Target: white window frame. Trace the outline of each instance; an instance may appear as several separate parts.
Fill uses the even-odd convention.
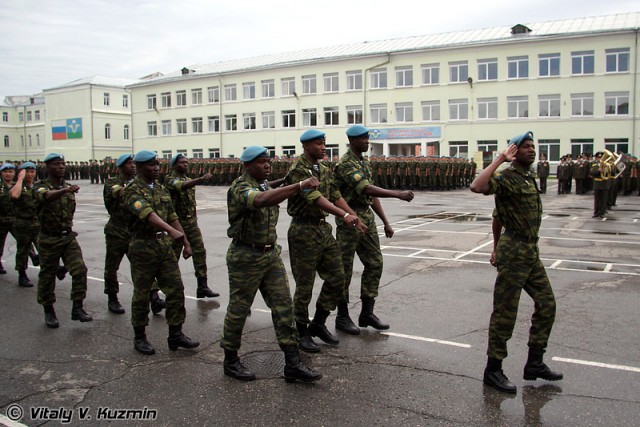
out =
[[[370,74],[371,80],[370,85],[370,89],[388,89],[388,76],[386,68],[379,68],[371,70]]]
[[[111,138],[111,126],[108,122],[106,125],[105,123],[105,140],[110,140]],[[31,139],[31,135],[29,135],[29,139]],[[30,143],[31,146],[31,141],[29,141]],[[156,132],[157,134],[157,130],[156,128]]]
[[[363,72],[360,70],[355,70],[353,71],[347,71],[346,73],[347,87],[346,91],[361,91],[363,88]]]
[[[176,106],[179,107],[186,107],[187,105],[186,90],[179,90],[177,91],[176,92]]]
[[[296,111],[294,110],[282,110],[281,112],[282,128],[295,128],[296,126]]]
[[[210,104],[215,103],[219,103],[220,99],[220,93],[219,86],[213,86],[207,88],[208,94],[208,103]]]
[[[305,75],[307,76],[302,76],[302,91],[303,95],[307,95],[316,94],[317,92],[317,82],[316,75]]]
[[[449,62],[449,83],[456,84],[467,83],[469,75],[468,70],[468,61],[456,61],[452,62]]]
[[[192,105],[202,105],[202,90],[203,89],[200,88],[196,89],[192,89],[191,91],[192,101]]]
[[[108,107],[110,104],[110,94],[105,92],[103,95],[103,104]]]
[[[541,78],[558,77],[560,74],[560,53],[553,53],[551,54],[540,54],[538,58],[539,60],[539,77]],[[544,70],[546,67],[546,71]]]
[[[203,133],[203,118],[201,117],[193,117],[192,120],[191,124],[192,128],[192,134],[196,134]]]
[[[183,119],[176,119],[176,124],[177,134],[179,135],[183,134],[187,134],[187,122],[186,118],[181,118]]]
[[[130,134],[130,130],[129,125],[127,125],[125,124],[123,128],[123,139],[125,140],[129,140]],[[39,139],[39,134],[37,134],[36,136],[37,142],[38,147],[40,142]]]
[[[202,159],[203,157],[203,149],[193,149],[192,152],[192,158],[197,159]]]
[[[413,122],[413,102],[402,102],[395,104],[395,115],[397,123],[409,123]]]
[[[256,114],[252,112],[248,113],[243,113],[243,129],[246,130],[255,130],[256,128]]]
[[[449,121],[463,121],[468,120],[469,116],[468,112],[469,110],[469,104],[468,99],[449,99]]]
[[[422,117],[422,122],[436,122],[440,121],[440,100],[431,100],[427,101],[421,101]]]
[[[511,96],[507,97],[507,117],[510,119],[520,119],[529,117],[529,107],[528,96]]]
[[[478,74],[478,81],[498,81],[498,62],[497,58],[489,58],[487,59],[481,59],[477,61]]]
[[[370,119],[372,124],[384,124],[388,122],[387,104],[370,104]]]
[[[346,107],[347,119],[347,124],[350,125],[359,124],[363,124],[363,107],[360,105],[351,105]]]
[[[162,108],[171,108],[171,92],[166,92],[161,94],[161,102]]]
[[[208,129],[208,133],[213,133],[220,132],[220,117],[218,116],[208,116],[207,119]]]
[[[267,112],[262,112],[261,117],[262,115],[262,128],[265,129],[274,129],[276,125],[276,120],[275,111],[265,111]]]
[[[439,70],[440,66],[439,63],[432,63],[430,64],[425,64],[421,65],[421,85],[439,85]]]
[[[236,101],[237,99],[237,86],[234,82],[233,84],[228,84],[224,85],[224,91],[225,101],[228,102]]]
[[[557,117],[559,118],[561,114],[561,94],[552,94],[550,95],[539,95],[538,99],[539,101],[539,112],[538,116],[541,117],[552,118]],[[557,110],[557,114],[552,113]],[[547,114],[544,114],[545,110]]]
[[[478,104],[478,110],[477,114],[479,120],[494,120],[498,118],[498,100],[497,96],[492,98],[478,98],[477,102]]]
[[[521,79],[525,79],[529,78],[529,60],[528,56],[519,56],[515,57],[507,57],[507,70],[508,68],[507,78],[510,80]]]
[[[271,79],[267,80],[262,80],[261,84],[262,90],[262,98],[274,98],[275,96],[275,80]]]
[[[156,110],[157,108],[157,104],[156,95],[154,94],[149,94],[151,95],[147,95],[147,110]]]
[[[305,127],[313,127],[317,126],[317,109],[315,108],[308,108],[302,110],[302,126]]]
[[[285,78],[282,78],[281,81],[281,96],[284,97],[294,96],[296,94],[295,87],[295,78],[293,77],[289,77]]]
[[[593,75],[595,68],[595,57],[593,49],[592,51],[577,51],[571,53],[571,73],[573,76],[586,75]],[[584,71],[590,66],[590,70]],[[592,59],[589,64],[588,59]]]
[[[579,93],[577,94],[571,94],[571,117],[593,117],[594,113],[594,93]],[[575,112],[579,109],[579,113]],[[590,106],[591,111],[588,110]]]
[[[123,94],[122,99],[122,104],[123,108],[128,108],[129,106],[129,98],[128,94]]]
[[[162,136],[168,136],[172,135],[172,121],[170,120],[162,120],[161,125]]]
[[[324,93],[337,93],[339,90],[339,75],[336,71],[331,73],[326,73],[323,75],[324,89]]]
[[[324,121],[325,126],[339,126],[339,107],[335,106],[336,107],[324,107],[323,111]]]
[[[395,68],[396,88],[407,87],[413,87],[413,66],[399,66]]]
[[[630,64],[630,48],[617,48],[615,49],[606,49],[606,58],[605,63],[606,73],[628,73]]]
[[[245,82],[241,85],[243,85],[243,100],[251,100],[256,98],[255,86],[255,82]]]
[[[629,116],[629,92],[605,92],[605,115],[610,116]],[[614,112],[610,112],[609,108],[611,105],[614,109]],[[624,106],[626,103],[626,108]],[[622,110],[624,112],[619,112]]]
[[[238,131],[237,130],[237,115],[235,114],[228,114],[230,115],[225,115],[225,131],[230,132]]]
[[[157,136],[157,121],[148,121],[147,123],[148,131],[148,135],[149,137],[153,137]],[[107,130],[107,129],[106,125],[105,128],[105,134]]]
[[[469,151],[468,141],[449,141],[449,155],[452,157],[457,157],[468,158],[468,149]]]

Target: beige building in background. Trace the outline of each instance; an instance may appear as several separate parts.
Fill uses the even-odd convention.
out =
[[[136,80],[92,78],[45,90],[44,152],[61,151],[73,160],[99,159],[126,151],[150,149],[167,158],[183,153],[189,157],[237,157],[247,145],[267,145],[274,156],[301,154],[300,134],[311,126],[327,132],[328,155],[342,155],[347,147],[346,128],[360,122],[371,129],[371,155],[430,155],[472,157],[481,151],[486,159],[504,148],[510,136],[532,130],[540,152],[545,152],[553,163],[563,154],[610,150],[640,154],[639,131],[638,36],[640,13],[632,13],[465,31],[328,47],[186,67],[176,72]],[[84,132],[80,141],[52,139],[54,125],[81,117]],[[11,155],[23,151],[16,145]],[[12,145],[18,133],[9,137]],[[9,153],[6,149],[0,155],[6,158]]]
[[[45,152],[45,101],[42,94],[31,96],[10,96],[0,100],[0,138],[3,142],[0,146],[0,160],[37,159],[42,159]]]

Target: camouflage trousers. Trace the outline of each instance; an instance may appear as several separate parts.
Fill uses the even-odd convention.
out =
[[[180,223],[191,246],[192,250],[192,260],[195,271],[195,276],[198,278],[206,278],[207,276],[206,251],[201,231],[196,220],[186,221],[181,220]],[[173,247],[176,257],[179,261],[183,246],[174,242]]]
[[[46,235],[41,232],[38,238],[38,246],[40,261],[40,270],[38,280],[38,294],[37,299],[39,304],[44,305],[51,305],[56,302],[55,287],[56,274],[61,258],[72,279],[71,296],[71,300],[76,301],[81,301],[85,299],[87,287],[87,268],[84,263],[81,248],[76,239],[77,233],[71,231],[68,235],[61,237],[57,237]]]
[[[528,346],[534,348],[546,348],[555,318],[556,304],[554,295],[544,267],[539,257],[539,250],[537,244],[521,242],[503,234],[500,238],[497,248],[497,262],[498,276],[495,283],[493,303],[493,310],[490,322],[487,355],[492,358],[501,360],[507,357],[507,341],[511,338],[516,320],[520,296],[523,289],[533,299],[535,308],[531,319]]]
[[[360,298],[374,298],[378,296],[378,290],[383,268],[383,260],[373,211],[370,208],[365,211],[357,212],[358,216],[368,228],[368,232],[363,235],[354,226],[347,226],[344,222],[339,219],[338,221],[336,237],[340,248],[345,277],[345,285],[342,302],[349,302],[349,288],[353,271],[353,265],[355,254],[357,254],[364,267],[361,279],[361,285]]]
[[[24,223],[21,221],[17,221],[14,225],[14,235],[16,239],[17,249],[16,248],[15,266],[15,270],[20,271],[26,271],[28,264],[29,254],[33,245],[36,244],[39,231],[39,225],[36,223]]]
[[[230,294],[228,307],[224,322],[223,336],[220,344],[222,348],[229,350],[240,350],[242,332],[256,294],[259,290],[270,311],[277,340],[280,347],[283,351],[298,349],[298,337],[294,323],[291,296],[286,271],[280,256],[281,250],[279,245],[269,251],[265,252],[243,247],[239,247],[232,243],[227,252],[226,258],[228,271]]]
[[[173,240],[168,236],[157,238],[152,235],[145,238],[132,238],[129,244],[128,257],[130,261],[133,284],[133,291],[131,311],[131,322],[134,327],[143,327],[148,324],[149,302],[149,295],[155,280],[157,280],[157,284],[166,296],[166,310],[165,315],[167,322],[170,326],[178,326],[183,324],[186,316],[184,290],[179,265],[172,247]]]
[[[105,234],[106,250],[104,273],[104,294],[115,294],[119,293],[119,283],[117,274],[123,258],[128,254],[130,239],[124,239],[120,237],[109,234]],[[151,290],[159,290],[159,288],[156,281],[154,279]]]
[[[0,222],[0,261],[4,251],[4,247],[7,235],[10,233],[15,237],[14,231],[13,228],[13,222]]]
[[[329,312],[335,309],[344,292],[344,273],[339,246],[332,234],[332,228],[330,224],[315,225],[297,224],[292,222],[288,231],[288,242],[292,272],[296,285],[294,297],[294,313],[295,321],[304,324],[309,324],[309,313],[308,309],[312,296],[316,272],[324,282],[315,306]]]

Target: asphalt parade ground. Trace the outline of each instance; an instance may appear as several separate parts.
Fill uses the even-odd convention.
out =
[[[132,287],[127,259],[120,268],[120,300],[128,313],[119,316],[108,312],[102,281],[105,252],[103,228],[108,218],[102,202],[102,187],[81,180],[74,226],[89,270],[88,293],[84,308],[95,318],[90,323],[71,322],[70,277],[56,283],[59,329],[46,328],[42,308],[36,301],[36,288],[20,288],[14,267],[15,241],[8,236],[2,261],[8,273],[0,277],[0,426],[72,425],[161,426],[264,426],[284,425],[307,426],[505,426],[528,425],[569,426],[636,426],[640,415],[640,196],[618,197],[617,204],[605,219],[592,219],[593,196],[559,195],[553,180],[546,195],[539,248],[557,299],[557,317],[544,361],[564,374],[564,380],[554,383],[521,379],[527,352],[527,335],[534,304],[523,292],[517,323],[503,370],[518,388],[517,395],[505,395],[483,385],[487,332],[496,270],[490,264],[492,198],[471,193],[468,189],[442,192],[418,192],[412,203],[385,198],[383,206],[396,234],[392,239],[381,237],[385,266],[375,312],[392,326],[386,333],[365,329],[359,337],[339,333],[339,346],[321,345],[321,354],[302,354],[303,362],[323,372],[323,378],[314,384],[287,384],[281,377],[285,359],[277,346],[269,312],[258,295],[246,324],[240,358],[257,373],[257,381],[244,383],[222,375],[223,350],[219,346],[229,293],[225,256],[230,240],[227,236],[226,187],[197,187],[199,220],[207,249],[209,286],[222,295],[214,299],[195,299],[196,284],[191,260],[179,262],[187,296],[185,334],[202,343],[196,350],[171,352],[166,345],[167,329],[163,313],[151,317],[147,335],[158,353],[147,357],[133,350],[133,333],[129,318]],[[352,318],[360,313],[359,284],[362,265],[356,260],[350,293]],[[278,228],[283,260],[290,274],[286,233],[290,221],[283,203]],[[38,269],[30,266],[28,274],[36,284]],[[335,315],[326,323],[333,332]],[[289,275],[292,293],[296,287]]]

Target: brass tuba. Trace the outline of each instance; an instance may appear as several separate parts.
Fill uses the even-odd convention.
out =
[[[626,166],[621,156],[615,153],[613,153],[606,149],[604,149],[604,153],[601,159],[601,162],[607,165],[611,173],[615,172],[614,178],[618,178],[623,171],[625,170]]]

